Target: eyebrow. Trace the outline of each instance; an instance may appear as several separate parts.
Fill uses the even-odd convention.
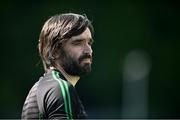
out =
[[[86,40],[84,39],[76,39],[72,40],[72,42],[81,41]],[[89,38],[89,41],[92,43],[94,43],[94,39],[93,38]]]

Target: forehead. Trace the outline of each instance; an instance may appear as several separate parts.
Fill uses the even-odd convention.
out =
[[[79,35],[71,37],[72,40],[81,39],[92,39],[92,36],[90,31],[89,28],[85,28],[87,29],[82,33]]]

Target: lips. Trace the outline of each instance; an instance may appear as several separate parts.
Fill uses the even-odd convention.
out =
[[[80,57],[79,61],[82,62],[88,63],[92,63],[92,59],[91,55],[88,55]]]
[[[92,63],[92,59],[90,58],[85,58],[81,60],[81,62],[90,63]]]

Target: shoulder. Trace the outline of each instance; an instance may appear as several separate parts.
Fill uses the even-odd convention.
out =
[[[60,98],[69,94],[74,91],[74,89],[73,85],[69,82],[59,77],[57,73],[53,71],[50,73],[49,73],[43,77],[40,78],[38,86],[38,90],[40,94],[40,96],[44,99],[55,98],[60,99]]]
[[[52,78],[55,82],[56,80],[57,86],[58,87],[60,88],[62,92],[67,90],[71,88],[72,90],[74,88],[72,84],[66,80],[64,78],[60,77],[59,72],[55,71],[52,71]]]
[[[49,117],[51,114],[52,113],[56,113],[56,111],[59,115],[59,112],[63,114],[61,115],[65,115],[66,112],[68,112],[68,107],[69,109],[71,99],[70,98],[71,90],[69,89],[72,89],[72,85],[68,82],[60,78],[56,75],[52,73],[53,74],[45,75],[44,77],[40,78],[38,88],[38,100],[40,104],[42,110],[45,115]]]

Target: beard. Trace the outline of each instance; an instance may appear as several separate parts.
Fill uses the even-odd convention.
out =
[[[91,55],[85,54],[81,55],[78,59],[76,59],[72,57],[67,53],[63,50],[61,54],[62,54],[61,61],[61,65],[65,71],[67,73],[71,75],[80,76],[85,75],[91,72],[91,64],[87,63],[83,63],[82,61],[87,58],[91,59],[92,62],[92,58]]]

